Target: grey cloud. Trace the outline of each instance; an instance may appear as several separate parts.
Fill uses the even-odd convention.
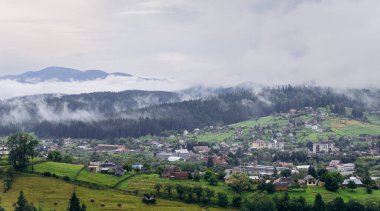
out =
[[[8,74],[55,65],[84,69],[104,69],[112,71],[123,71],[140,76],[162,78],[172,78],[180,84],[193,85],[201,84],[212,85],[229,85],[247,81],[253,81],[266,84],[302,83],[314,81],[316,84],[343,87],[379,87],[380,70],[380,60],[376,58],[380,49],[380,4],[379,0],[345,0],[245,0],[232,2],[228,0],[214,1],[153,0],[137,1],[116,1],[93,0],[55,2],[44,0],[37,0],[27,3],[23,1],[5,1],[0,10],[0,26],[4,33],[0,33],[0,71],[4,74]],[[31,22],[12,23],[8,20],[24,20],[26,16]]]

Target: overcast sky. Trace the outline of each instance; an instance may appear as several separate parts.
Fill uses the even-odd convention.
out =
[[[380,0],[204,0],[63,0],[59,1],[49,0],[0,0],[0,74],[13,74],[31,70],[37,70],[49,66],[62,66],[80,69],[100,69],[111,72],[120,71],[140,76],[172,79],[185,84],[193,84],[226,85],[249,81],[266,84],[315,82],[320,85],[360,87],[367,86],[379,86],[380,72]]]

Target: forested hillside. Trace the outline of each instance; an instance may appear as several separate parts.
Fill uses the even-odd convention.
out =
[[[20,130],[35,132],[40,137],[104,138],[123,137],[127,136],[136,137],[149,134],[158,135],[167,130],[189,130],[210,125],[224,125],[246,120],[255,117],[265,116],[274,113],[286,112],[290,109],[296,109],[308,106],[313,107],[322,107],[329,106],[334,113],[341,114],[345,111],[345,107],[353,108],[352,113],[353,117],[365,119],[364,111],[375,111],[380,108],[374,103],[369,104],[362,99],[371,99],[373,103],[379,92],[371,92],[372,99],[368,97],[368,91],[355,90],[356,99],[348,95],[327,88],[303,86],[296,87],[292,86],[284,86],[273,88],[265,88],[255,93],[247,89],[231,89],[221,94],[178,102],[180,94],[161,92],[154,93],[139,91],[116,93],[100,93],[79,95],[82,102],[78,100],[78,95],[47,99],[48,104],[53,106],[58,112],[63,102],[68,104],[68,108],[75,110],[79,108],[95,115],[104,114],[101,118],[78,119],[73,118],[65,121],[42,119],[23,123],[3,124],[0,129],[0,134],[5,135]],[[138,105],[138,98],[145,99],[154,99],[154,102],[145,103],[146,106]],[[120,105],[116,110],[115,105]]]

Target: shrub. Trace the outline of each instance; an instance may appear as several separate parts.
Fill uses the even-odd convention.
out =
[[[232,202],[232,206],[237,208],[241,206],[241,204],[242,198],[239,196],[234,196]]]
[[[368,186],[367,188],[366,186],[366,191],[368,194],[372,194],[372,188]]]
[[[51,175],[51,173],[47,171],[45,171],[44,173],[43,171],[43,176],[45,176],[50,177]]]
[[[69,176],[63,176],[63,180],[68,181],[70,181],[71,180]]]

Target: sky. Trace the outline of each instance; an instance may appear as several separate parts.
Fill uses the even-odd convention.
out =
[[[99,69],[111,72],[123,72],[144,77],[163,78],[175,81],[171,88],[175,88],[196,85],[231,85],[249,81],[264,84],[298,84],[309,83],[326,86],[351,87],[379,87],[380,71],[380,0],[185,0],[67,0],[63,1],[45,0],[0,0],[0,75],[15,74],[31,70],[37,70],[50,66],[62,66],[84,70],[89,69]],[[37,90],[60,92],[65,90],[65,83],[54,86],[42,83]],[[0,92],[0,98],[20,95],[30,89],[30,85],[16,90],[13,95],[5,95]],[[10,82],[0,82],[0,88],[4,90],[22,85]],[[78,89],[84,89],[87,85],[77,84]],[[93,85],[94,89],[102,89],[103,85]],[[120,90],[129,86],[125,83],[121,83]],[[105,80],[104,87],[111,83]]]

